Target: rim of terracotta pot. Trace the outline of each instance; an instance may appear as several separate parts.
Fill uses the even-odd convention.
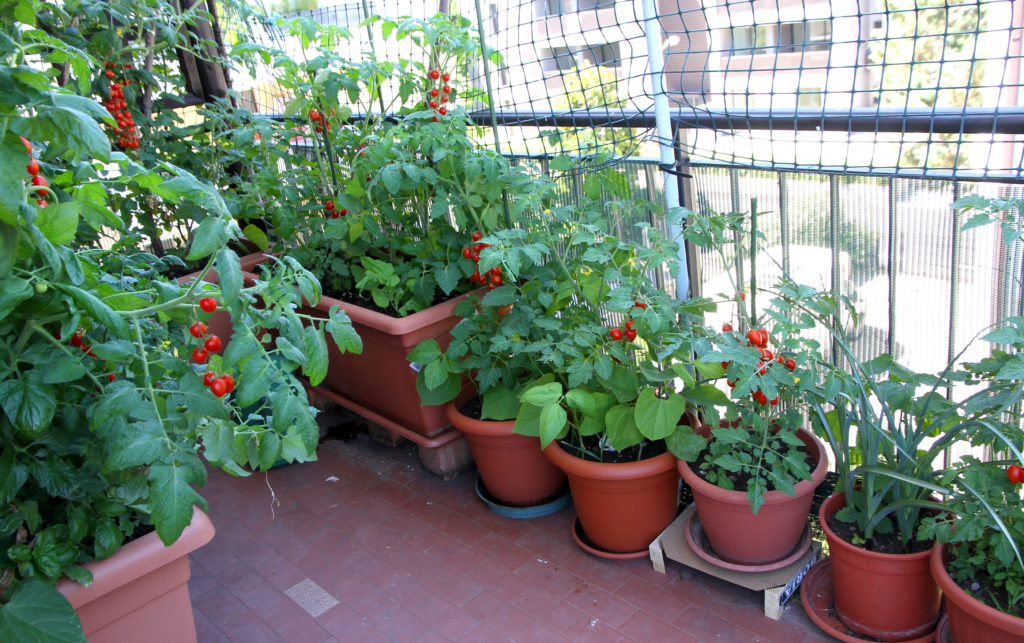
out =
[[[1010,631],[1024,627],[1024,619],[1007,614],[988,605],[971,596],[960,587],[952,578],[946,569],[945,563],[948,557],[947,545],[940,545],[937,541],[927,553],[930,557],[929,565],[933,576],[947,600],[951,600],[959,605],[971,604],[970,610],[981,620],[997,628]]]
[[[93,575],[93,582],[88,587],[66,578],[61,579],[56,587],[75,608],[106,594],[205,545],[212,540],[216,532],[213,524],[206,513],[197,506],[193,504],[193,514],[190,522],[177,540],[169,546],[164,546],[155,530],[123,545],[110,557],[89,562],[84,565]]]
[[[684,480],[693,488],[713,499],[720,502],[732,504],[749,504],[745,491],[728,490],[708,482],[697,474],[686,461],[677,459],[677,467]],[[795,484],[794,488],[796,496],[808,493],[812,493],[823,480],[828,470],[828,460],[823,443],[810,431],[804,428],[799,428],[798,433],[808,436],[816,451],[816,464],[812,472],[812,480],[804,480]],[[781,502],[795,497],[778,490],[769,490],[764,495],[764,503]]]
[[[325,312],[336,305],[341,307],[353,322],[367,326],[388,334],[399,335],[409,332],[414,329],[429,325],[453,316],[458,304],[476,294],[480,294],[486,290],[482,288],[458,296],[404,317],[395,317],[324,295],[316,308]]]
[[[544,450],[546,456],[567,474],[587,478],[595,478],[594,471],[595,464],[601,466],[601,474],[596,478],[604,480],[629,480],[658,474],[671,469],[675,467],[675,456],[669,451],[654,457],[632,462],[618,463],[600,462],[583,459],[570,454],[560,447],[559,440],[553,440]]]
[[[482,436],[506,436],[514,434],[515,420],[483,420],[471,417],[460,412],[459,407],[465,400],[461,396],[445,404],[445,415],[449,422],[465,433]]]
[[[831,547],[835,546],[847,552],[863,555],[870,559],[881,561],[887,561],[924,559],[930,555],[930,549],[914,553],[900,553],[896,554],[876,552],[852,544],[838,536],[828,525],[828,518],[837,511],[845,506],[845,495],[842,491],[830,495],[823,501],[819,508],[819,521]],[[826,517],[826,511],[832,509],[832,504],[837,502],[841,497],[843,504],[838,507]]]

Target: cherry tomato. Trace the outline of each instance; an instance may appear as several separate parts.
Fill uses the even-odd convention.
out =
[[[108,69],[105,73],[105,75],[108,79],[112,79],[115,75],[113,71]]]
[[[745,301],[746,299],[746,293],[744,292],[740,292],[739,295],[739,297],[741,301]]]
[[[233,390],[235,386],[235,382],[233,378],[230,374],[226,374],[220,378],[226,385],[226,392],[229,393]]]
[[[207,328],[204,322],[198,321],[191,325],[189,329],[193,337],[198,338],[204,336],[207,332]]]
[[[779,400],[778,396],[770,401],[770,404],[773,406],[778,405],[779,401]]]
[[[209,297],[204,298],[200,299],[199,305],[202,310],[208,313],[214,312],[217,308],[217,302],[215,298]]]
[[[227,383],[221,379],[218,378],[211,382],[210,387],[211,392],[218,397],[223,397],[227,392]]]
[[[211,353],[215,353],[220,351],[222,344],[221,339],[217,335],[213,335],[207,339],[204,344],[205,349]]]
[[[722,366],[723,370],[728,368],[728,365],[732,363],[731,361],[722,361],[721,364],[721,368]]]
[[[114,373],[109,373],[108,376],[108,382],[113,382],[116,378],[116,374]]]
[[[321,115],[319,111],[315,109],[311,109],[309,113],[310,119],[313,121],[320,121],[321,117]]]
[[[331,218],[336,219],[340,217],[340,213],[338,210],[332,209],[330,213]]]
[[[491,278],[491,283],[497,286],[501,285],[503,281],[502,277],[499,275],[492,275]]]
[[[34,176],[38,175],[39,169],[39,165],[37,160],[33,158],[27,165],[26,169],[29,174]]]
[[[792,358],[787,358],[785,361],[785,365],[787,369],[792,371],[795,370],[796,366],[796,361]]]
[[[630,319],[631,320],[627,320],[625,325],[627,330],[632,330],[634,326],[634,320]]]
[[[83,344],[82,337],[83,337],[82,333],[79,331],[73,334],[69,341],[72,346],[77,347],[81,347]]]
[[[446,85],[442,88],[443,90],[443,92],[447,94],[451,92],[451,87],[447,85]]]
[[[23,143],[25,147],[28,154],[31,155],[32,151],[32,145],[30,141],[24,137],[19,137],[20,139]]]
[[[475,242],[479,241],[482,237],[483,236],[481,232],[479,231],[474,231],[471,236],[472,240]]]
[[[433,100],[429,102],[429,106],[433,109],[436,109],[439,105],[438,101],[433,101]]]
[[[722,327],[722,331],[725,332],[729,332],[733,330],[733,326],[729,323],[725,323]]]
[[[756,391],[753,395],[753,397],[759,404],[764,405],[768,405],[768,400],[765,394],[761,391]]]
[[[634,329],[628,328],[625,332],[625,336],[628,341],[632,341],[636,339],[638,333]]]
[[[447,114],[447,109],[443,106],[441,107],[440,107],[438,111],[442,116]]]
[[[429,91],[431,96],[436,98],[440,93],[438,89],[435,88]]]
[[[1007,477],[1010,482],[1014,484],[1018,484],[1024,481],[1024,469],[1019,465],[1012,465],[1007,468]]]
[[[334,204],[333,200],[328,200],[325,205],[325,209],[329,211],[333,209],[334,209]]]
[[[747,337],[748,341],[751,346],[758,346],[759,344],[760,337],[759,333],[755,330],[748,331]]]
[[[192,353],[192,359],[195,363],[199,364],[203,364],[207,362],[209,355],[207,350],[196,347]]]
[[[621,329],[617,328],[612,328],[610,331],[610,338],[617,341],[623,339],[623,333]]]
[[[216,379],[216,375],[213,371],[207,370],[203,378],[203,382],[205,386],[209,387],[214,380]]]
[[[442,75],[442,80],[445,82],[449,82],[450,78],[451,78],[450,74],[446,73]]]
[[[440,73],[439,71],[435,69],[436,70],[431,70],[429,75],[432,79],[436,80],[440,77]]]
[[[471,249],[467,247],[468,248],[464,248],[462,253],[465,258],[469,259],[471,258],[473,254]]]
[[[634,304],[634,308],[646,309],[647,307],[646,303],[641,302],[637,302]]]

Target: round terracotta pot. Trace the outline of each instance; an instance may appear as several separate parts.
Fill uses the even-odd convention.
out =
[[[457,400],[448,403],[445,409],[447,420],[466,435],[482,480],[487,490],[503,504],[518,507],[527,507],[543,503],[554,495],[565,481],[565,474],[547,459],[540,447],[539,438],[514,434],[515,420],[503,421],[477,420],[459,412]]]
[[[1024,641],[1024,619],[1016,617],[993,608],[967,594],[952,578],[946,570],[946,563],[949,558],[948,546],[936,543],[930,553],[929,559],[931,572],[939,588],[945,597],[945,605],[953,638],[958,643],[1004,643]]]
[[[929,568],[929,551],[910,554],[894,554],[876,553],[853,545],[838,537],[828,526],[828,519],[846,505],[845,494],[834,494],[824,501],[819,511],[820,522],[828,543],[832,567],[835,606],[840,620],[848,627],[857,633],[887,641],[902,641],[921,637],[936,628],[940,603],[939,591]]]
[[[670,524],[677,514],[679,491],[678,483],[679,479],[674,456],[668,452],[652,458],[630,463],[604,463],[585,460],[571,455],[562,449],[557,441],[552,441],[543,452],[552,462],[566,473],[581,527],[589,540],[598,548],[610,553],[632,553],[647,549],[651,542]]]
[[[723,489],[704,480],[685,461],[677,460],[677,467],[684,481],[690,485],[701,524],[715,553],[725,561],[745,565],[766,565],[781,560],[793,552],[805,532],[814,492],[827,473],[828,461],[821,441],[808,431],[801,429],[796,433],[815,459],[816,465],[812,471],[812,479],[795,484],[796,497],[774,490],[765,493],[764,502],[756,515],[752,512],[746,492]]]

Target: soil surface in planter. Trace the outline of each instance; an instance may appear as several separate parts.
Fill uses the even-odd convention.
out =
[[[581,449],[579,444],[567,442],[563,440],[560,444],[567,453],[581,459],[594,462],[613,463],[629,463],[656,457],[668,451],[664,440],[649,442],[642,446],[636,445],[619,452],[610,450],[602,451],[599,435],[583,436]],[[601,453],[600,458],[594,456]]]
[[[357,291],[341,291],[327,288],[325,283],[324,295],[328,297],[393,317],[404,317],[414,313],[400,314],[394,307],[379,307],[372,298],[368,298]],[[429,307],[440,304],[455,298],[470,291],[458,288],[449,295],[439,291]]]
[[[877,533],[870,539],[866,539],[856,524],[841,521],[833,516],[828,519],[828,527],[841,539],[857,547],[863,548],[876,553],[891,554],[918,553],[931,549],[934,540],[927,541],[915,540],[910,543],[910,552],[904,551],[902,541],[898,533],[882,534]]]
[[[746,492],[752,475],[744,471],[732,472],[716,468],[718,473],[727,477],[732,482],[734,490]],[[709,481],[707,475],[708,470],[715,465],[702,465],[696,463],[701,463],[710,456],[711,448],[711,443],[709,442],[690,466],[701,479],[712,484],[716,484]],[[807,450],[806,446],[792,447],[801,453],[809,469],[813,471],[816,464],[812,454]],[[768,490],[776,489],[768,479]]]
[[[470,418],[478,420],[482,420],[482,399],[480,396],[476,396],[466,402],[459,408],[459,412],[463,415]]]

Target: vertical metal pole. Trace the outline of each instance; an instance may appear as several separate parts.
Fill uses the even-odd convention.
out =
[[[841,293],[840,285],[841,281],[838,243],[839,233],[839,220],[841,216],[839,194],[840,181],[838,175],[832,174],[830,178],[830,227],[829,231],[831,254],[831,289],[833,296]],[[831,362],[835,365],[840,365],[838,346],[837,342],[833,337],[831,355]],[[837,326],[843,322],[837,314],[834,322]]]
[[[888,332],[886,350],[890,355],[895,356],[896,317],[895,313],[896,291],[896,279],[898,272],[897,260],[898,254],[897,249],[898,227],[898,203],[894,179],[890,177],[887,181],[888,185],[889,205],[889,226],[887,257],[888,301]]]
[[[675,163],[676,168],[680,173],[676,178],[681,206],[693,211],[695,207],[694,190],[691,186],[693,179],[685,176],[690,174],[690,159],[683,149],[683,142],[681,138],[685,133],[677,126],[673,125],[673,132]],[[686,241],[682,250],[686,253],[691,296],[702,296],[702,277],[700,257],[698,248]]]
[[[486,44],[480,0],[476,0],[475,5],[477,20],[477,24],[483,61],[483,71],[487,90],[488,104],[494,141],[495,150],[499,155],[502,153],[500,145],[499,132],[494,103],[494,98],[489,69],[489,56]],[[507,192],[503,187],[502,194],[505,223],[507,228],[511,228],[512,224]]]
[[[660,162],[663,167],[673,166],[675,161],[673,132],[671,124],[669,103],[664,83],[664,58],[662,52],[662,31],[657,16],[655,0],[643,0],[643,10],[656,122],[660,152]],[[689,294],[690,288],[687,259],[684,245],[680,245],[676,283],[676,297],[685,299]],[[677,184],[673,176],[663,171],[666,213],[680,206],[680,197]],[[669,233],[673,238],[678,237],[680,231],[678,226],[673,226]]]
[[[960,232],[961,222],[960,210],[953,208],[951,247],[950,288],[949,301],[950,305],[949,326],[949,338],[947,350],[947,363],[953,359],[956,354],[956,321],[958,310],[959,292],[960,288],[959,279],[959,266],[961,251],[961,236]],[[960,182],[953,182],[954,202],[962,196],[962,188]]]
[[[784,275],[790,276],[790,256],[789,223],[788,218],[790,214],[788,206],[789,194],[788,176],[784,173],[778,172],[779,197],[780,241],[782,256],[782,269]]]

